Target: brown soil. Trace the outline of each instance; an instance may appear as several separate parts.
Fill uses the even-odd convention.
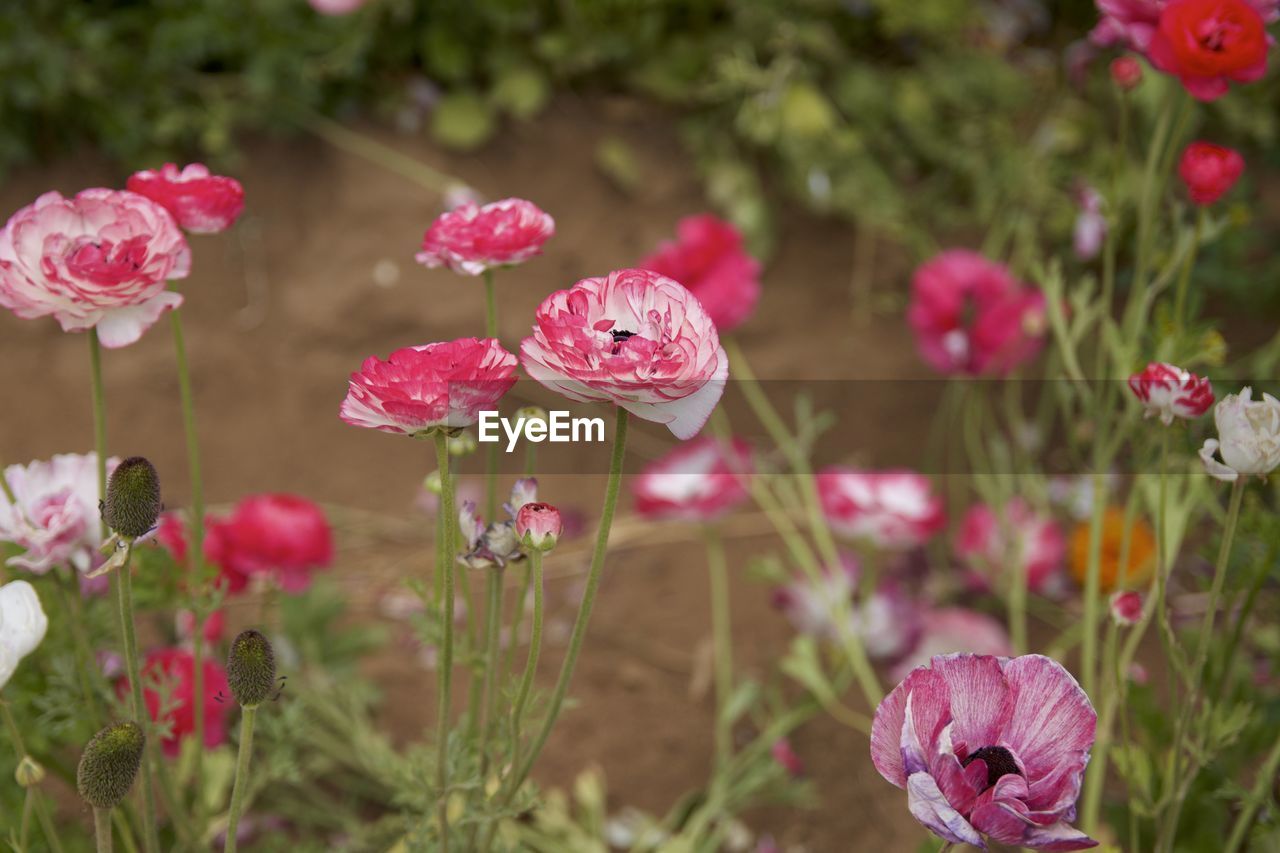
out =
[[[417,266],[411,256],[441,199],[381,168],[306,138],[252,144],[238,173],[247,188],[250,217],[232,234],[194,240],[195,272],[183,287],[210,503],[227,503],[254,491],[295,491],[331,505],[354,507],[409,521],[409,540],[370,547],[341,536],[336,574],[360,618],[378,618],[377,598],[428,565],[430,524],[410,506],[419,482],[431,465],[427,447],[346,426],[335,417],[347,375],[366,356],[417,343],[479,333],[483,308],[479,284]],[[580,704],[565,715],[536,772],[547,784],[567,784],[580,769],[597,763],[607,776],[612,804],[662,812],[683,792],[705,780],[710,758],[711,699],[690,687],[708,631],[705,571],[693,531],[667,544],[621,548],[610,561],[573,691]],[[501,336],[511,346],[526,332],[534,307],[548,291],[630,263],[671,232],[678,217],[706,207],[670,121],[625,104],[565,100],[533,125],[514,127],[476,156],[447,156],[421,140],[369,133],[468,182],[489,198],[516,195],[534,199],[557,218],[558,234],[543,257],[502,278]],[[778,255],[767,270],[762,308],[739,338],[763,377],[812,380],[917,377],[923,375],[896,317],[855,331],[848,294],[852,246],[847,227],[794,212],[784,217]],[[904,795],[881,780],[868,762],[866,737],[823,718],[794,738],[822,801],[815,812],[768,809],[751,822],[808,851],[914,851],[923,836],[906,812]],[[92,440],[84,337],[63,335],[52,320],[22,321],[0,312],[0,359],[10,367],[0,390],[10,405],[0,424],[0,453],[9,462],[89,449]],[[170,504],[186,503],[185,461],[169,334],[162,324],[134,346],[106,354],[110,447],[119,455],[146,453],[164,473]],[[918,448],[929,417],[919,406],[898,401],[889,383],[865,383],[826,450],[828,456],[904,459]],[[768,604],[768,591],[739,573],[735,585],[736,654],[743,669],[764,677],[790,635]],[[388,724],[401,736],[420,731],[431,715],[426,676],[398,652],[375,661],[369,672],[386,688]],[[51,187],[68,194],[90,185],[122,185],[124,174],[89,158],[15,175],[0,192],[0,209],[11,212]],[[594,147],[605,136],[624,137],[636,147],[647,180],[637,196],[624,197],[591,166]],[[542,480],[547,499],[591,513],[602,489],[598,475],[565,473]],[[551,560],[564,619],[586,560],[579,547]],[[633,466],[668,444],[657,430],[644,429],[633,445]],[[730,540],[735,566],[771,544],[744,536]],[[379,287],[372,271],[381,262],[398,266],[398,282]],[[601,471],[596,461],[549,461],[556,471]],[[881,271],[884,289],[903,287],[901,270]],[[553,646],[542,672],[552,675],[560,650]]]

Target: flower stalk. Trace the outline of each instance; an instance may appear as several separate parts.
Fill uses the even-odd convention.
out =
[[[709,527],[703,532],[706,545],[710,585],[711,617],[713,632],[716,703],[715,732],[716,768],[723,769],[732,754],[732,721],[728,719],[726,712],[733,689],[733,677],[730,585],[723,543],[717,531]]]
[[[453,482],[451,472],[447,433],[441,428],[436,428],[433,436],[441,482],[438,529],[439,533],[436,573],[443,576],[440,624],[442,634],[438,674],[438,693],[436,777],[442,850],[448,851],[448,804],[449,794],[448,751],[454,642],[454,533],[457,527]]]

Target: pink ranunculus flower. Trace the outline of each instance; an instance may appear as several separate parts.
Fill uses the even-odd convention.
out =
[[[480,206],[473,203],[465,203],[440,215],[424,234],[422,248],[415,259],[429,268],[446,267],[458,273],[476,277],[493,268],[518,264],[541,253],[542,247],[555,233],[555,220],[531,202],[514,197]]]
[[[35,461],[25,465],[12,465],[5,469],[4,475],[16,499],[16,505],[10,503],[4,491],[0,489],[0,542],[10,542],[22,549],[22,553],[10,558],[7,564],[41,575],[60,565],[69,565],[82,573],[87,572],[103,561],[96,548],[102,543],[98,506],[97,457],[95,453],[57,455],[47,461]],[[120,460],[112,456],[107,463],[108,477]]]
[[[1012,642],[1002,622],[984,613],[957,607],[926,610],[918,616],[923,628],[914,647],[891,668],[890,675],[893,680],[901,681],[915,668],[928,665],[933,656],[960,652],[1007,657],[1013,655]]]
[[[1103,47],[1116,45],[1131,48],[1142,53],[1147,53],[1153,36],[1159,24],[1162,10],[1169,4],[1170,0],[1095,0],[1102,18],[1090,34],[1090,39],[1096,44]],[[1265,22],[1272,23],[1280,19],[1280,0],[1247,0],[1248,4],[1260,14]]]
[[[401,349],[392,353],[386,361],[371,356],[350,378],[349,391],[340,409],[340,417],[349,424],[418,437],[436,427],[459,428],[476,424],[481,410],[495,409],[498,400],[515,384],[516,357],[504,349],[496,339],[461,338],[457,340]]]
[[[912,280],[912,297],[907,316],[922,357],[935,369],[946,374],[1002,376],[1036,356],[1042,345],[1046,326],[1044,297],[1038,290],[1020,284],[1005,267],[969,250],[947,250],[918,268]]]
[[[1140,592],[1132,590],[1124,590],[1113,593],[1109,602],[1112,618],[1118,625],[1129,627],[1136,625],[1141,618],[1143,609],[1143,598]]]
[[[229,177],[211,174],[205,164],[193,163],[180,169],[174,164],[168,163],[158,170],[145,170],[134,173],[128,180],[126,185],[128,190],[148,198],[165,208],[185,231],[196,234],[220,233],[230,227],[244,210],[244,191],[239,181]]]
[[[96,328],[103,346],[114,349],[134,343],[166,311],[180,306],[183,296],[166,290],[167,280],[187,277],[190,267],[190,252],[184,236],[168,212],[149,199],[131,192],[88,188],[69,200],[56,192],[46,193],[11,217],[0,235],[0,304],[25,320],[52,315],[66,332]]]
[[[523,339],[520,359],[530,377],[552,390],[579,402],[611,402],[647,421],[665,424],[678,439],[690,439],[700,431],[723,394],[730,366],[713,321],[698,300],[681,284],[651,271],[630,269],[580,281],[569,289],[551,294],[537,310],[532,336]]]
[[[1000,509],[984,504],[976,504],[969,509],[962,520],[956,543],[956,554],[963,563],[976,573],[983,586],[991,579],[997,577],[1011,578],[1015,567],[1021,566],[1027,580],[1028,588],[1038,593],[1051,593],[1062,580],[1061,570],[1065,553],[1065,539],[1059,526],[1050,516],[1039,514],[1020,498],[1014,497]]]
[[[563,524],[559,510],[551,504],[540,502],[530,502],[524,504],[517,510],[514,521],[514,533],[522,544],[528,547],[543,551],[552,550],[563,531]]]
[[[817,474],[817,487],[824,514],[830,526],[837,534],[889,550],[906,550],[923,544],[945,526],[945,515],[941,499],[934,494],[928,477],[906,470],[864,471],[835,465]]]
[[[721,333],[728,332],[745,322],[754,311],[761,292],[759,262],[745,250],[741,233],[731,224],[711,214],[703,214],[684,218],[677,224],[677,240],[663,244],[652,254],[641,261],[638,266],[658,273],[681,283],[697,297]]]
[[[1212,205],[1231,189],[1242,175],[1245,167],[1244,159],[1237,151],[1223,146],[1196,140],[1187,146],[1179,160],[1178,173],[1185,186],[1193,203],[1200,206]]]
[[[1172,424],[1175,418],[1194,419],[1206,413],[1213,404],[1214,396],[1209,380],[1171,364],[1154,362],[1147,365],[1145,369],[1128,377],[1128,385],[1145,410],[1145,417],[1159,417],[1162,423],[1167,426]]]
[[[749,499],[748,482],[753,469],[750,445],[738,438],[726,443],[717,437],[704,436],[683,444],[646,467],[632,482],[636,511],[643,517],[655,520],[709,521],[719,517]]]
[[[312,501],[293,494],[260,494],[241,499],[228,518],[217,520],[211,527],[211,535],[208,540],[211,562],[224,568],[224,572],[247,577],[268,577],[287,593],[300,593],[309,588],[314,571],[330,566],[333,559],[333,539],[332,530],[324,511]]]
[[[1094,847],[1098,843],[1070,825],[1094,738],[1097,717],[1090,700],[1067,670],[1049,657],[1031,654],[1009,659],[990,655],[954,654],[933,657],[929,665],[916,668],[880,703],[873,720],[870,752],[875,767],[886,780],[908,792],[908,809],[921,824],[946,841],[986,848],[984,836],[1007,846],[1066,852]]]

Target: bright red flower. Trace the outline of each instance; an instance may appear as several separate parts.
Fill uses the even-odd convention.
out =
[[[1205,414],[1214,403],[1214,396],[1210,381],[1169,363],[1149,363],[1145,369],[1129,377],[1128,385],[1143,405],[1146,417],[1159,417],[1166,426],[1171,424],[1175,418],[1193,419]]]
[[[246,574],[233,570],[221,562],[226,551],[225,539],[227,527],[226,521],[208,515],[205,520],[204,563],[219,570],[215,582],[229,595],[240,593],[247,588],[250,580]],[[189,534],[185,523],[181,517],[174,513],[166,513],[161,516],[156,533],[156,541],[167,550],[175,562],[184,569],[188,569],[189,547]]]
[[[468,202],[441,214],[424,234],[422,248],[415,259],[429,268],[445,266],[457,273],[477,276],[492,268],[518,264],[541,253],[543,244],[555,234],[554,219],[531,202],[516,198],[509,198],[481,206]]]
[[[1110,72],[1113,82],[1122,90],[1129,91],[1137,87],[1141,82],[1143,75],[1142,65],[1137,58],[1131,55],[1126,55],[1115,58],[1110,65]]]
[[[720,332],[727,332],[740,325],[752,315],[760,296],[760,263],[744,250],[742,234],[733,225],[711,214],[703,214],[682,219],[677,226],[677,240],[663,244],[653,253],[639,263],[638,267],[659,273],[684,285],[702,304]]]
[[[156,722],[168,721],[172,730],[163,741],[164,754],[174,758],[179,754],[182,740],[195,732],[194,656],[186,649],[167,648],[150,651],[145,657],[141,671],[144,701],[151,719]],[[226,719],[231,707],[225,671],[217,662],[206,658],[204,662],[204,684],[205,748],[214,748],[226,742]],[[116,682],[117,693],[122,697],[129,694],[129,682],[126,676]],[[217,701],[220,694],[225,701]],[[161,686],[158,691],[153,685]]]
[[[1213,204],[1233,187],[1243,173],[1245,164],[1241,155],[1232,149],[1206,142],[1198,141],[1188,145],[1180,159],[1178,170],[1179,176],[1186,186],[1191,199],[1196,205],[1207,206]]]
[[[750,445],[738,438],[727,444],[718,438],[709,436],[696,439],[680,446],[650,465],[632,481],[636,511],[643,517],[656,520],[669,519],[708,521],[716,518],[748,499],[748,481],[753,469]]]
[[[333,558],[333,540],[331,527],[322,509],[307,499],[292,494],[261,494],[242,499],[228,518],[216,522],[211,526],[213,558],[229,575],[246,577],[268,576],[287,593],[299,593],[309,588],[313,571],[329,567]]]
[[[1265,75],[1269,42],[1263,17],[1255,7],[1245,0],[1171,0],[1161,11],[1158,24],[1150,40],[1148,56],[1156,68],[1178,77],[1190,94],[1203,101],[1211,101],[1227,93],[1230,82],[1244,83],[1255,82]]]
[[[233,178],[211,174],[204,164],[190,164],[180,170],[175,164],[167,163],[159,170],[138,171],[127,180],[127,188],[156,202],[169,211],[180,226],[190,233],[201,234],[218,233],[230,227],[242,213],[244,205],[244,193],[241,184]]]

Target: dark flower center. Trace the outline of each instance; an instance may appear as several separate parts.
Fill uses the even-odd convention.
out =
[[[971,753],[962,761],[962,766],[966,767],[974,760],[981,759],[987,764],[987,788],[993,787],[1002,776],[1009,774],[1022,775],[1012,754],[1007,748],[996,746],[985,746]]]
[[[613,345],[611,349],[611,354],[618,354],[621,344],[637,333],[625,330],[614,329],[610,331],[613,337]]]

